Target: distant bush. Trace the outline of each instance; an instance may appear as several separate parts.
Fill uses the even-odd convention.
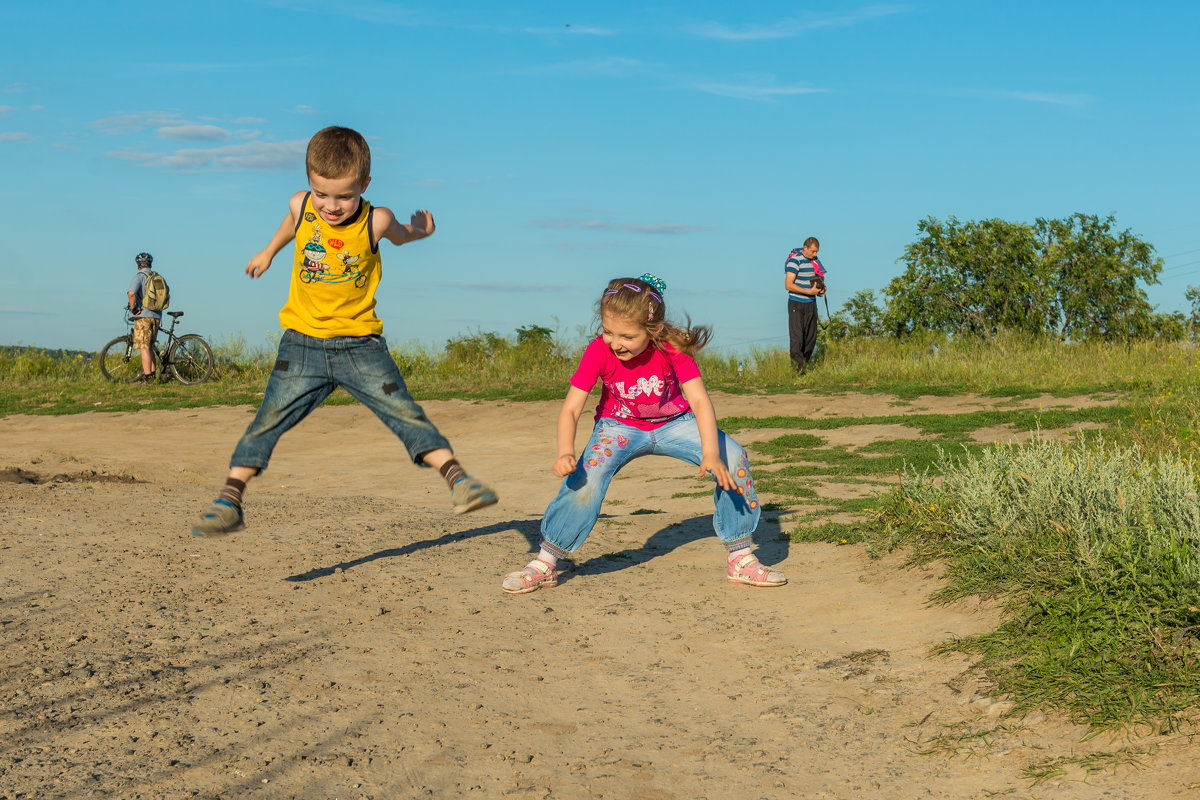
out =
[[[446,342],[444,350],[447,361],[459,364],[478,364],[491,359],[509,350],[512,344],[495,332],[477,332],[472,334],[461,335]]]
[[[53,350],[31,347],[6,346],[0,348],[0,377],[10,380],[60,378],[77,379],[89,371],[91,355],[85,352],[66,350]]]

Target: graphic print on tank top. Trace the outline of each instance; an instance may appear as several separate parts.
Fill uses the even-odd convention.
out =
[[[337,238],[327,238],[322,245],[322,229],[313,212],[305,211],[304,220],[313,224],[313,233],[302,249],[300,280],[305,283],[319,283],[334,284],[353,281],[356,288],[363,288],[366,284],[367,278],[357,267],[361,254],[351,255],[345,247],[345,242]],[[335,264],[326,263],[330,249],[339,263]]]

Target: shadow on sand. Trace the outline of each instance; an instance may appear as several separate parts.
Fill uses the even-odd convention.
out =
[[[708,537],[713,540],[714,558],[721,552],[720,543],[712,527],[712,515],[704,515],[668,525],[651,535],[641,546],[602,555],[577,564],[572,574],[607,574],[642,564],[691,542]],[[525,537],[529,544],[528,552],[536,554],[541,546],[540,518],[498,522],[476,528],[448,533],[438,537],[382,550],[357,558],[286,577],[289,582],[304,582],[332,575],[339,569],[344,572],[379,559],[399,557],[424,550],[483,536],[504,532],[516,531]],[[789,543],[776,521],[762,519],[754,535],[757,546],[756,555],[768,567],[787,559]],[[614,516],[602,514],[601,519]]]

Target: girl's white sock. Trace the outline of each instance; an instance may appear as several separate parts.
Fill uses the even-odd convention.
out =
[[[553,569],[557,567],[557,557],[551,554],[546,549],[541,549],[537,557],[537,559],[547,564]]]
[[[751,549],[747,547],[735,551],[729,552],[727,558],[728,562],[732,563],[743,556],[751,554]]]

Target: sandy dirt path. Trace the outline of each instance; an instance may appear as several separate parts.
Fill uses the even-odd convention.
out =
[[[0,612],[0,798],[407,798],[411,797],[624,798],[1188,798],[1200,795],[1199,749],[1178,736],[1079,742],[1086,731],[1050,714],[1004,719],[1005,704],[988,697],[965,657],[931,657],[936,643],[987,628],[996,611],[975,603],[930,608],[925,599],[939,586],[936,572],[901,568],[898,556],[872,561],[860,546],[789,545],[775,520],[759,525],[758,554],[791,578],[787,587],[759,590],[727,584],[707,498],[671,496],[703,488],[689,466],[660,458],[636,461],[614,482],[602,520],[576,558],[580,568],[554,589],[507,597],[498,587],[504,574],[524,565],[537,545],[539,517],[559,484],[549,471],[558,403],[443,402],[424,403],[467,467],[499,489],[501,505],[456,518],[436,472],[414,468],[392,436],[361,406],[323,407],[281,441],[270,469],[247,491],[247,530],[220,541],[196,540],[187,532],[222,480],[229,454],[253,412],[248,407],[0,419]],[[995,405],[986,398],[924,398],[905,407],[882,395],[751,397],[717,395],[721,416],[969,411]],[[1052,759],[1124,747],[1151,751],[1132,765],[1088,775],[1078,767],[1037,786],[1022,771]]]

